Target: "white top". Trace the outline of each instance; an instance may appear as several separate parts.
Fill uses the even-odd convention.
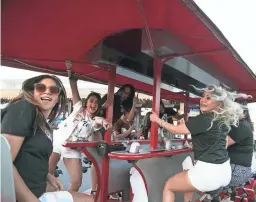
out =
[[[80,99],[73,107],[73,112],[63,121],[59,124],[58,128],[59,129],[54,131],[53,136],[55,142],[59,142],[61,144],[65,142],[67,138],[71,135],[72,132],[79,137],[87,137],[91,134],[93,126],[92,127],[92,122],[91,118],[87,117],[81,117],[81,119],[78,123],[76,129],[74,130],[75,125],[76,127],[76,122],[75,120],[78,112],[81,111],[82,111],[83,105],[82,107],[82,102]]]

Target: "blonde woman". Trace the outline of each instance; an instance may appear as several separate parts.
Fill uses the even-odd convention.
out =
[[[200,101],[200,106],[201,114],[196,117],[190,118],[187,123],[175,126],[162,120],[154,113],[150,116],[151,121],[157,123],[164,128],[175,134],[191,134],[192,138],[194,157],[195,155],[196,164],[192,169],[180,172],[173,176],[166,182],[163,193],[163,202],[175,202],[175,192],[206,192],[215,190],[221,187],[224,187],[228,185],[231,179],[231,167],[227,149],[226,148],[226,141],[227,135],[232,125],[237,126],[239,122],[239,118],[243,115],[243,109],[239,104],[234,102],[232,98],[224,88],[213,85],[201,90],[203,91],[203,95]]]

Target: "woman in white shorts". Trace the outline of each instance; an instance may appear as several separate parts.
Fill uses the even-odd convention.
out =
[[[192,138],[194,156],[196,161],[195,165],[192,169],[180,172],[172,177],[166,182],[163,193],[163,202],[175,202],[175,192],[206,192],[215,190],[228,185],[231,179],[231,168],[228,153],[226,147],[227,132],[231,129],[231,125],[238,126],[239,118],[243,113],[243,109],[239,104],[234,102],[234,98],[224,88],[213,85],[203,89],[202,88],[203,95],[200,101],[200,106],[201,114],[196,117],[190,118],[187,123],[175,126],[164,121],[158,118],[158,116],[154,113],[150,116],[151,121],[157,123],[164,128],[175,134],[191,134]]]
[[[87,98],[85,107],[82,106],[82,102],[80,98],[77,86],[77,79],[73,73],[71,73],[70,79],[71,91],[72,89],[73,112],[68,116],[66,120],[59,124],[59,129],[54,132],[53,139],[53,152],[50,158],[49,165],[50,169],[50,173],[54,174],[57,164],[62,156],[65,165],[67,169],[70,176],[70,185],[67,191],[78,191],[82,183],[82,172],[81,151],[69,148],[63,147],[63,143],[68,139],[71,141],[76,141],[77,139],[93,141],[99,141],[102,139],[102,135],[100,131],[101,127],[103,127],[107,130],[111,125],[105,119],[100,117],[96,117],[97,112],[99,112],[100,108],[99,103],[100,105],[101,98],[99,94],[94,92],[90,93]],[[97,181],[96,177],[96,173],[94,165],[92,165],[91,169],[92,191],[96,191]]]

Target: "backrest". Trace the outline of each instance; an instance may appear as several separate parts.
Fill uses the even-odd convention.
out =
[[[151,202],[162,201],[162,195],[165,182],[172,176],[176,174],[177,173],[182,171],[182,163],[187,156],[191,154],[187,153],[184,153],[176,155],[172,156],[164,157],[159,157],[144,159],[139,160],[136,164],[138,167],[142,172],[145,178],[148,190],[148,202]],[[175,201],[183,201],[183,193],[176,193],[176,197]],[[196,198],[195,193],[193,198]]]
[[[10,148],[10,146],[7,140],[4,136],[1,135],[1,201],[5,202],[14,202],[16,201],[15,196],[15,192],[13,174],[13,166]]]

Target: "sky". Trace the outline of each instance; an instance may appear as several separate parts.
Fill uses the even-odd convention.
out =
[[[222,32],[231,44],[243,59],[253,71],[256,75],[256,60],[255,56],[256,40],[256,28],[255,24],[256,14],[255,10],[256,6],[256,0],[194,0],[199,6],[206,14],[217,26]]]
[[[206,14],[217,26],[236,50],[239,54],[252,70],[256,75],[256,59],[255,55],[256,41],[256,28],[255,24],[256,14],[255,10],[256,6],[256,0],[194,0],[198,5]],[[34,76],[35,74],[34,72],[30,72],[23,70],[19,70],[15,69],[16,76],[13,75],[14,70],[10,68],[4,67],[2,65],[0,72],[0,81],[7,80],[15,80],[24,79]],[[91,87],[98,88],[103,88],[102,84],[93,84],[88,82],[84,82],[80,81],[78,85],[82,87],[85,86],[89,88]],[[256,121],[256,104],[250,105],[252,113]],[[4,82],[0,82],[0,89],[4,88]],[[67,84],[67,78],[62,78],[63,82]]]

